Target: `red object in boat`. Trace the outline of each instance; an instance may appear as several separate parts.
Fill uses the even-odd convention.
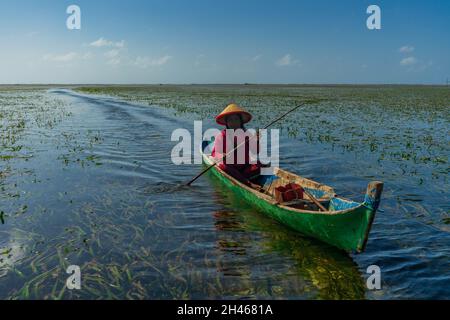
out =
[[[294,183],[290,183],[285,186],[281,186],[276,188],[275,191],[275,197],[278,202],[286,202],[303,199],[304,193],[304,191],[302,187]]]

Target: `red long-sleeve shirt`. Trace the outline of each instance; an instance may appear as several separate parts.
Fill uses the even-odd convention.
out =
[[[223,129],[215,138],[214,146],[211,154],[218,162],[221,169],[231,174],[240,180],[251,178],[253,176],[258,174],[260,167],[259,161],[251,161],[250,154],[257,155],[259,151],[259,142],[257,137],[249,136],[242,130],[234,131],[234,144],[227,148],[227,129]],[[244,141],[245,136],[245,143],[238,148],[232,153],[230,152]],[[233,138],[233,132],[231,129],[229,139]],[[227,157],[223,158],[227,153],[230,153]]]

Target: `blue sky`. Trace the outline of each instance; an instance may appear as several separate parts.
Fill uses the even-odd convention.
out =
[[[405,1],[353,0],[341,1],[203,0],[113,1],[57,0],[0,0],[0,83],[268,83],[406,83],[443,84],[450,75],[450,1]],[[81,30],[67,30],[66,25],[66,7],[76,3],[81,9]],[[367,6],[375,4],[381,8],[382,30],[368,30],[366,26]]]

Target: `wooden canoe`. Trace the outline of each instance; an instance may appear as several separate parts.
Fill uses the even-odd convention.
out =
[[[376,181],[369,183],[364,201],[359,203],[337,196],[332,188],[275,167],[273,176],[261,176],[260,184],[264,185],[263,190],[258,191],[242,183],[216,166],[209,170],[228,188],[267,215],[294,230],[308,236],[312,237],[349,252],[364,252],[373,220],[379,204],[383,186],[382,182]],[[312,194],[329,211],[319,211],[312,202],[303,200],[292,203],[278,203],[274,197],[274,189],[278,186],[293,182],[299,184]],[[210,155],[209,143],[204,141],[201,152],[204,164],[209,165],[215,163]]]

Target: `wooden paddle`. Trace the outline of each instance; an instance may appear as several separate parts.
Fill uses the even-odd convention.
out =
[[[324,211],[328,211],[327,210],[314,196],[303,187],[301,188],[303,188],[303,192],[318,206],[320,210]],[[296,183],[298,183],[297,181]]]

